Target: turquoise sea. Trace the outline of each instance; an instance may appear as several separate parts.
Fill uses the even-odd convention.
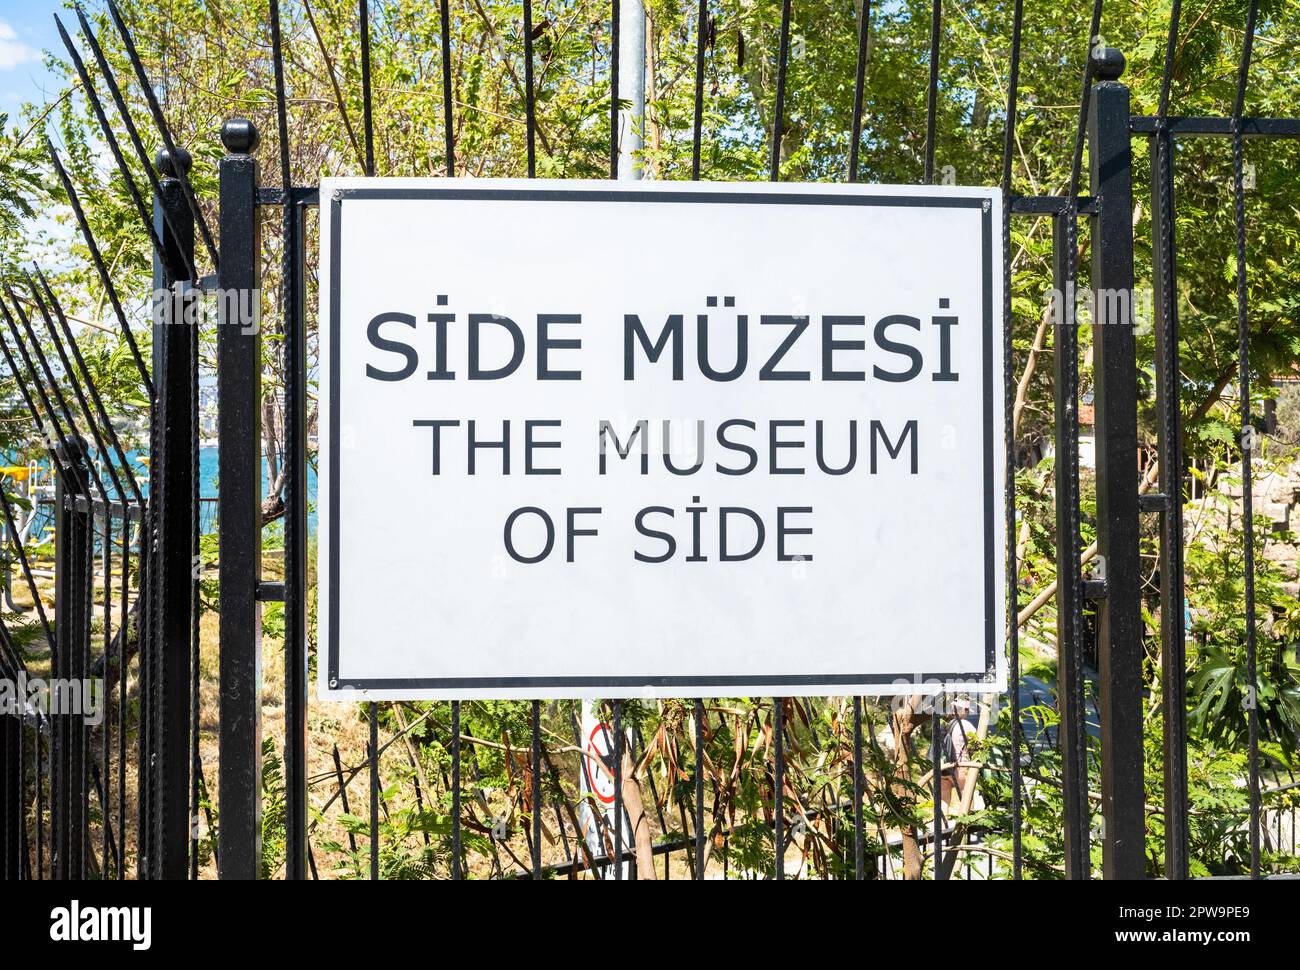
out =
[[[204,530],[207,531],[215,516],[215,501],[218,496],[218,449],[213,446],[200,448],[199,476],[200,480],[200,497],[202,501]],[[139,459],[148,452],[141,449],[126,451],[126,456],[136,476],[137,483],[142,493],[148,495],[148,468]],[[314,529],[316,520],[317,476],[314,468],[309,467],[307,479],[309,529]],[[269,464],[263,461],[262,486],[264,496],[269,491],[271,484]],[[43,462],[44,470],[40,477],[48,483],[48,462]],[[0,456],[0,461],[11,462],[15,460],[12,456]],[[105,473],[103,477],[111,492],[111,482]]]
[[[214,447],[202,447],[200,451],[200,499],[215,499],[218,495],[218,449]],[[307,477],[308,523],[309,530],[314,530],[316,521],[317,481],[316,469],[309,466]],[[263,461],[262,486],[263,496],[267,493],[271,485],[269,464]],[[203,503],[209,505],[216,503]]]

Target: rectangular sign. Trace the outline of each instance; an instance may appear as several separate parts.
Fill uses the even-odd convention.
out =
[[[320,694],[328,699],[419,699],[861,694],[1003,689],[1005,612],[1001,193],[991,188],[428,179],[328,179],[321,184],[319,613]]]

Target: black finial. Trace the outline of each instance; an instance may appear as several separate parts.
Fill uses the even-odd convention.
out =
[[[89,443],[79,435],[74,434],[58,438],[54,443],[53,449],[56,455],[65,465],[80,464],[84,463],[88,460],[89,452]]]
[[[157,153],[155,160],[156,167],[161,175],[173,177],[178,177],[189,172],[192,164],[192,158],[189,152],[178,146],[176,150],[175,160],[169,149],[164,148]],[[179,169],[173,164],[174,160],[179,163]]]
[[[221,131],[221,142],[230,154],[251,154],[258,147],[260,140],[259,132],[252,121],[244,118],[233,118],[224,122]]]
[[[1118,80],[1122,75],[1126,65],[1125,57],[1119,49],[1111,47],[1095,47],[1092,53],[1095,74],[1098,80],[1107,81]]]

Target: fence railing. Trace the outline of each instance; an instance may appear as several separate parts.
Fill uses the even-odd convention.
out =
[[[308,417],[307,221],[319,187],[295,183],[280,2],[269,2],[278,155],[274,185],[262,185],[256,124],[233,118],[223,126],[215,227],[189,178],[189,159],[166,120],[126,21],[111,0],[107,9],[139,90],[118,79],[88,18],[76,11],[94,74],[61,24],[59,30],[86,99],[153,250],[155,293],[166,295],[148,361],[58,150],[48,149],[106,298],[152,402],[148,490],[138,483],[57,297],[40,270],[24,276],[31,294],[6,291],[0,347],[35,430],[47,440],[56,474],[54,592],[41,586],[2,489],[8,539],[45,639],[53,681],[108,683],[102,724],[90,724],[87,712],[18,710],[3,717],[0,848],[6,878],[196,878],[209,849],[223,879],[266,875],[268,798],[282,827],[285,878],[321,875],[312,842],[316,816],[353,807],[352,780],[366,779],[368,819],[350,822],[342,856],[379,878],[385,807],[382,756],[411,742],[403,706],[365,705],[369,739],[360,765],[312,774],[309,710]],[[1009,43],[1002,166],[1007,469],[1009,733],[1005,762],[978,767],[1006,775],[1006,829],[965,825],[941,811],[941,705],[913,712],[930,721],[930,832],[870,831],[864,809],[877,739],[864,736],[864,701],[853,697],[841,735],[851,776],[824,829],[839,876],[891,876],[894,852],[921,851],[937,878],[962,872],[972,851],[983,855],[981,875],[1023,876],[1025,803],[1046,785],[1062,791],[1062,875],[1088,878],[1093,841],[1101,842],[1105,876],[1140,877],[1147,871],[1141,545],[1143,516],[1158,516],[1164,871],[1172,879],[1189,875],[1183,450],[1174,190],[1176,144],[1183,139],[1226,136],[1232,144],[1243,508],[1252,509],[1250,321],[1242,155],[1245,138],[1300,138],[1300,119],[1246,117],[1245,104],[1259,4],[1250,0],[1229,117],[1178,117],[1168,114],[1182,6],[1173,0],[1157,113],[1132,115],[1121,52],[1098,44],[1104,3],[1092,5],[1068,182],[1063,195],[1013,192],[1024,10],[1016,0]],[[1012,318],[1011,220],[1047,218],[1053,227],[1053,287],[1072,294],[1080,276],[1079,220],[1091,229],[1090,288],[1134,292],[1134,140],[1150,142],[1157,467],[1139,478],[1135,335],[1132,326],[1093,326],[1092,357],[1096,439],[1096,544],[1085,549],[1081,534],[1079,328],[1057,326],[1053,346],[1058,723],[1048,745],[1029,735],[1021,688]],[[431,783],[419,758],[410,758],[424,836],[445,845],[429,869],[464,879],[471,854],[492,857],[492,874],[631,876],[622,772],[645,748],[629,742],[624,701],[608,703],[615,822],[592,851],[561,792],[568,778],[551,759],[561,713],[527,706],[528,745],[508,752],[522,779],[509,804],[527,820],[522,858],[490,826],[488,795],[478,781],[478,753],[499,742],[469,734],[461,702],[423,706],[423,730],[447,755]],[[260,292],[267,253],[261,228],[279,215],[278,349],[283,377],[283,575],[263,573],[262,330],[242,328],[227,302],[216,332],[219,439],[219,754],[216,836],[199,834],[214,805],[201,764],[200,535],[212,532],[199,511],[199,328],[176,325],[188,304],[211,290]],[[787,876],[786,856],[820,812],[800,803],[787,780],[800,703],[771,697],[762,728],[770,732],[770,776],[750,820],[720,818],[717,781],[700,756],[710,714],[702,700],[685,699],[694,748],[689,772],[675,763],[680,819],[665,819],[656,791],[657,858],[685,853],[687,874],[705,879],[710,855],[739,837],[771,845],[772,879]],[[1295,783],[1265,784],[1258,713],[1248,709],[1248,809],[1232,830],[1246,836],[1249,873],[1262,875],[1261,844],[1295,848],[1295,808],[1263,804]],[[262,614],[270,602],[283,609],[283,776],[268,792],[263,742]],[[780,179],[793,3],[782,2],[767,172]],[[934,182],[943,5],[933,0],[922,178]],[[858,182],[872,13],[869,3],[860,12],[848,181]],[[696,28],[691,178],[701,179],[709,3],[700,0]],[[522,22],[527,175],[538,175],[533,6],[524,0]],[[1254,521],[1243,517],[1246,682],[1257,682]],[[448,0],[439,2],[446,175],[457,175]],[[368,0],[359,2],[365,175],[376,175]],[[29,677],[24,652],[0,623],[0,678]],[[1035,751],[1059,752],[1059,778],[1027,775]],[[618,0],[614,0],[608,70],[611,92],[619,86]],[[618,176],[620,104],[611,96],[609,177]],[[1096,672],[1089,670],[1085,611],[1096,615]],[[550,807],[564,858],[543,853]],[[146,153],[143,126],[166,146],[155,160]],[[139,127],[130,100],[143,97],[149,124]],[[96,92],[108,89],[116,123]],[[397,722],[381,744],[382,718]],[[126,811],[133,779],[136,817]]]

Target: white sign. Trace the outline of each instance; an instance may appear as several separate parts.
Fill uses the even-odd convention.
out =
[[[583,749],[580,755],[580,785],[579,820],[585,841],[593,857],[615,854],[612,850],[617,835],[628,860],[633,856],[633,848],[630,844],[631,823],[625,808],[622,827],[617,824],[618,805],[612,763],[616,746],[614,726],[599,718],[592,703],[584,700],[580,725]],[[623,878],[631,879],[631,862],[623,862]],[[612,866],[605,866],[601,868],[606,878],[613,878]]]
[[[319,648],[322,696],[338,699],[552,698],[884,693],[1001,689],[1005,622],[1001,194],[993,188],[483,180],[332,179],[321,184]]]

